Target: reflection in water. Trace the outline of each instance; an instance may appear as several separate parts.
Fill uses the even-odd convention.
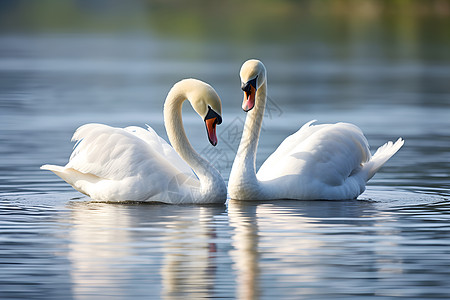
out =
[[[163,295],[166,299],[178,298],[183,296],[192,299],[209,298],[214,287],[213,279],[216,271],[215,260],[216,244],[209,241],[215,237],[214,229],[210,224],[213,216],[211,209],[202,206],[198,211],[198,216],[191,218],[174,219],[171,223],[166,225],[170,230],[163,243],[164,253],[165,253],[162,267]]]
[[[390,286],[389,281],[395,280],[396,276],[404,271],[401,260],[393,249],[398,249],[398,236],[383,224],[389,216],[378,216],[373,214],[371,202],[353,201],[347,203],[330,201],[302,201],[298,202],[280,201],[269,203],[240,202],[231,200],[228,208],[230,223],[234,229],[233,242],[234,249],[231,253],[237,272],[238,293],[241,299],[256,299],[260,293],[260,283],[264,283],[264,294],[274,296],[280,288],[290,290],[289,294],[309,296],[314,295],[331,296],[341,294],[352,294],[357,295],[374,294],[380,291],[375,284],[371,286],[362,283],[369,276],[376,277],[380,286]]]
[[[246,205],[242,202],[230,200],[228,204],[228,213],[230,225],[234,230],[232,237],[232,245],[234,249],[230,251],[230,255],[232,256],[237,274],[236,280],[238,297],[240,299],[257,299],[259,295],[259,263],[258,240],[258,228],[256,216],[256,212],[257,206],[251,205]]]
[[[410,202],[397,205],[372,201],[300,201],[238,202],[230,200],[228,207],[211,207],[98,203],[74,201],[65,206],[61,206],[60,198],[50,201],[49,196],[1,201],[0,239],[0,285],[3,298],[39,299],[45,294],[47,299],[91,299],[115,296],[119,298],[169,299],[180,298],[194,299],[205,298],[274,299],[278,297],[296,299],[341,299],[373,297],[416,299],[444,298],[448,296],[450,272],[450,202],[445,199],[427,204],[413,204],[414,195],[409,192]]]
[[[259,282],[264,282],[265,293],[270,292],[271,287],[275,288],[286,285],[285,287],[299,289],[296,293],[303,294],[301,287],[308,283],[318,282],[321,275],[320,265],[318,260],[323,259],[314,252],[327,245],[318,235],[310,233],[321,229],[321,225],[309,216],[303,216],[304,213],[313,214],[315,210],[303,210],[296,200],[292,203],[281,201],[274,204],[245,202],[230,200],[228,208],[230,223],[234,228],[235,232],[232,238],[235,250],[231,252],[237,271],[238,292],[241,299],[256,299],[259,295]],[[277,280],[278,275],[286,279],[282,282]],[[305,235],[297,235],[299,231]]]
[[[426,298],[448,293],[446,278],[450,274],[444,265],[448,264],[448,216],[442,212],[448,212],[448,201],[439,204],[410,206],[384,210],[379,210],[376,203],[365,201],[276,201],[272,203],[262,203],[229,201],[229,218],[235,232],[232,238],[235,250],[231,252],[237,272],[239,297],[246,299],[256,298],[260,294],[275,298],[281,289],[285,294],[308,297],[316,297],[381,296],[387,297]]]
[[[120,206],[97,203],[76,203],[71,206],[71,222],[73,222],[72,229],[70,232],[70,240],[68,256],[72,264],[72,273],[73,293],[80,297],[98,294],[100,289],[107,294],[121,295],[125,297],[126,293],[120,288],[120,280],[131,280],[132,270],[122,269],[121,264],[125,258],[132,257],[130,230],[125,230],[130,227],[132,221],[129,216]]]
[[[189,214],[184,213],[182,206],[174,210],[164,205],[128,205],[80,202],[71,204],[72,212],[70,219],[72,226],[68,256],[72,264],[72,272],[73,293],[78,298],[88,298],[93,295],[104,295],[127,296],[134,295],[162,297],[169,299],[182,296],[195,299],[210,297],[214,286],[213,282],[216,270],[215,254],[216,250],[214,227],[210,224],[214,215],[226,208],[219,207],[186,207]],[[145,289],[143,283],[149,284]]]

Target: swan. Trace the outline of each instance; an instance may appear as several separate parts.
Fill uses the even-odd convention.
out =
[[[164,123],[169,140],[173,148],[148,125],[146,129],[134,126],[123,128],[116,128],[101,124],[87,124],[78,128],[71,139],[77,142],[66,166],[44,165],[40,169],[52,171],[76,189],[97,201],[124,201],[159,202],[176,204],[225,203],[227,195],[225,183],[219,172],[193,149],[186,136],[182,122],[182,105],[185,100],[189,101],[194,109],[205,122],[209,141],[214,147],[217,143],[216,125],[221,123],[221,101],[217,93],[210,85],[195,79],[185,79],[176,83],[168,93],[164,106]]]
[[[236,156],[229,176],[228,191],[231,199],[242,200],[263,200],[280,199],[309,200],[320,199],[327,200],[354,199],[364,192],[366,183],[381,167],[384,163],[398,151],[405,142],[400,137],[395,143],[388,142],[379,148],[372,157],[369,149],[368,142],[360,129],[352,124],[344,123],[313,125],[315,121],[311,121],[302,126],[297,132],[287,137],[262,165],[256,175],[255,168],[256,152],[265,108],[267,91],[266,68],[260,60],[250,59],[241,66],[240,75],[244,97],[242,107],[247,113],[244,129]]]

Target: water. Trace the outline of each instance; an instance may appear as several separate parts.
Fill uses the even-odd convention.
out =
[[[396,45],[381,53],[368,41],[349,50],[352,54],[344,57],[336,54],[344,51],[339,44],[308,43],[285,45],[260,44],[254,49],[218,42],[193,42],[158,38],[151,35],[119,36],[97,35],[1,35],[0,44],[0,299],[10,299],[197,298],[284,299],[390,299],[396,297],[408,299],[447,298],[450,294],[450,183],[450,117],[450,61],[441,48],[431,47],[416,55],[392,55]],[[118,126],[149,124],[165,138],[162,116],[163,99],[173,83],[184,77],[204,79],[215,87],[223,101],[223,124],[218,127],[219,144],[215,149],[209,146],[202,123],[189,107],[184,108],[184,119],[190,139],[197,150],[207,156],[220,170],[227,181],[238,140],[235,133],[246,117],[240,108],[242,94],[239,88],[238,70],[245,59],[256,56],[264,60],[269,72],[269,109],[265,117],[257,160],[258,166],[286,136],[311,119],[323,122],[348,121],[362,127],[373,149],[400,136],[406,140],[405,145],[370,182],[366,192],[354,201],[313,201],[229,202],[223,206],[178,206],[130,203],[126,204],[97,203],[75,191],[56,176],[38,169],[44,163],[65,164],[73,146],[69,139],[77,127],[89,121]]]

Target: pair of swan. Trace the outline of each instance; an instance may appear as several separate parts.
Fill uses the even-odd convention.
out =
[[[146,129],[138,127],[115,128],[100,124],[86,124],[77,129],[72,139],[77,142],[67,166],[43,165],[41,169],[50,170],[81,192],[98,201],[151,201],[175,204],[198,203],[224,203],[227,198],[227,187],[219,172],[193,149],[185,134],[181,114],[183,101],[188,100],[199,116],[204,120],[209,141],[214,147],[217,143],[216,125],[221,123],[221,100],[211,85],[195,79],[185,79],[175,84],[169,92],[164,105],[164,121],[171,146],[150,127]],[[358,197],[365,189],[365,184],[391,156],[395,154],[405,142],[400,138],[395,143],[389,142],[379,148],[373,156],[369,152],[368,142],[359,128],[347,123],[312,125],[313,121],[306,123],[297,132],[286,138],[272,155],[266,160],[257,173],[255,165],[256,153],[265,107],[267,89],[266,70],[261,61],[248,59],[243,65],[240,72],[244,97],[242,107],[247,113],[243,135],[229,178],[228,191],[231,199],[246,200],[296,199],[302,200],[319,199],[352,199]]]

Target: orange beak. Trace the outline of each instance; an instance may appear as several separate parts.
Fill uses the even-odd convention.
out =
[[[255,97],[256,91],[255,86],[254,88],[251,84],[248,91],[244,91],[244,97],[243,101],[242,108],[245,112],[247,112],[253,108],[255,104]]]
[[[212,117],[214,118],[206,119],[205,121],[208,137],[208,138],[210,142],[213,146],[216,146],[218,141],[216,134],[216,125],[218,122],[217,118],[216,117]]]

